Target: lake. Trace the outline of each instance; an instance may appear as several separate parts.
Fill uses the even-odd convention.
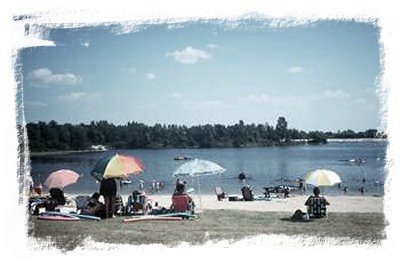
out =
[[[255,194],[262,194],[262,187],[283,184],[296,184],[296,179],[315,169],[323,168],[336,171],[342,178],[341,188],[347,186],[349,195],[359,194],[358,188],[364,186],[367,194],[384,195],[384,183],[386,175],[385,168],[386,141],[362,141],[360,142],[332,142],[322,145],[303,145],[279,147],[245,148],[191,149],[126,150],[118,150],[119,153],[137,156],[145,164],[146,170],[142,175],[129,177],[133,184],[121,185],[119,193],[124,194],[129,193],[138,188],[139,180],[144,181],[146,190],[151,192],[151,184],[153,180],[164,182],[165,186],[159,193],[172,193],[175,186],[175,180],[172,176],[172,172],[185,161],[175,161],[173,157],[186,156],[213,161],[225,168],[226,172],[220,176],[207,176],[201,177],[201,193],[206,194],[213,194],[215,186],[221,186],[228,193],[240,194],[240,189],[245,183],[255,188]],[[66,193],[85,193],[90,194],[99,189],[99,184],[89,174],[98,160],[104,156],[111,155],[117,151],[112,150],[103,152],[74,153],[70,154],[31,157],[31,173],[35,184],[42,183],[51,172],[60,169],[70,169],[82,174],[77,183],[71,185],[65,188]],[[323,188],[325,194],[336,195],[344,193],[336,187]],[[366,161],[359,165],[346,161],[360,157]],[[187,178],[187,187],[197,188],[196,180]],[[238,179],[238,173],[245,172],[247,177],[244,183]]]

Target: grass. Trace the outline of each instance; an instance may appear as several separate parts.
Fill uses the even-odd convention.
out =
[[[383,213],[330,213],[328,218],[306,222],[294,222],[289,220],[290,214],[283,212],[256,212],[225,210],[207,210],[202,213],[200,217],[194,220],[186,220],[178,222],[156,222],[122,223],[123,217],[103,220],[99,222],[93,221],[69,222],[53,222],[37,220],[35,216],[30,218],[31,225],[28,231],[28,236],[40,239],[46,239],[50,238],[55,246],[65,251],[72,250],[79,246],[83,246],[84,238],[89,237],[98,242],[136,244],[134,245],[161,243],[172,247],[177,245],[181,242],[187,242],[191,244],[202,244],[208,241],[230,240],[232,242],[251,236],[263,234],[282,234],[290,236],[314,236],[321,239],[328,238],[335,238],[343,244],[350,244],[353,240],[365,244],[379,244],[385,237],[385,229],[386,223]]]

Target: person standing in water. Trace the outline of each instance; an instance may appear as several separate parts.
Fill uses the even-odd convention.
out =
[[[246,179],[246,176],[244,172],[241,172],[238,176],[239,180],[243,180],[242,181]]]

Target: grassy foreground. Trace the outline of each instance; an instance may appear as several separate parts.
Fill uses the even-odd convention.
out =
[[[209,240],[215,241],[227,239],[232,242],[246,237],[264,234],[284,234],[290,236],[296,236],[303,235],[338,239],[342,245],[354,240],[364,244],[379,244],[385,237],[385,231],[386,221],[383,213],[329,213],[329,218],[307,222],[295,222],[288,220],[290,213],[282,212],[257,212],[226,210],[205,210],[198,219],[173,222],[152,221],[135,223],[123,223],[122,220],[127,217],[120,217],[98,221],[62,222],[54,222],[37,220],[36,217],[30,217],[30,227],[28,231],[28,236],[46,240],[50,237],[56,247],[66,251],[74,249],[78,246],[82,246],[84,239],[89,236],[94,240],[99,242],[136,245],[160,243],[173,247],[183,241],[192,244],[202,244]]]

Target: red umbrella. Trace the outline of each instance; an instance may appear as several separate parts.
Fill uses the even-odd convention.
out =
[[[49,175],[44,184],[49,188],[63,188],[71,184],[76,183],[79,177],[79,174],[71,170],[67,170],[63,169],[54,172]]]

